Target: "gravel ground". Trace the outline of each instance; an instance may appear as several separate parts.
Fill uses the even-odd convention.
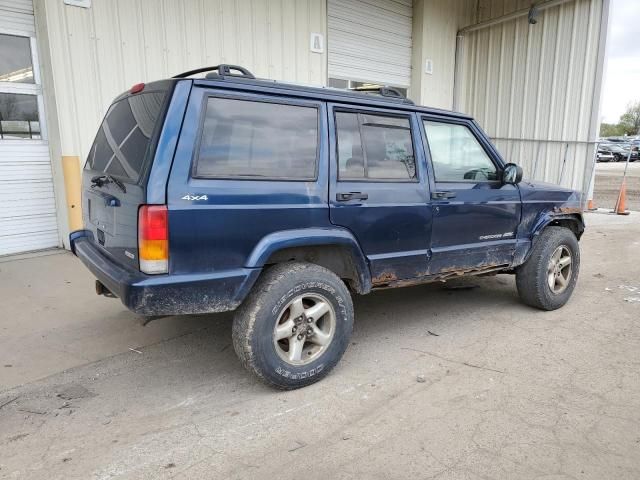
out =
[[[617,163],[598,163],[596,167],[596,177],[594,193],[594,200],[598,208],[614,209],[617,200],[625,166],[624,162]],[[640,211],[640,162],[636,161],[629,164],[627,175],[627,185],[626,208],[633,211]]]
[[[265,387],[242,369],[230,345],[230,314],[158,319],[145,326],[116,300],[95,297],[91,276],[73,256],[65,254],[0,263],[0,468],[1,479],[307,479],[475,479],[637,480],[640,470],[640,216],[587,215],[579,282],[571,300],[563,309],[543,313],[520,304],[512,275],[468,279],[456,285],[438,284],[385,291],[355,298],[356,323],[352,343],[335,371],[320,383],[294,392],[278,392]]]

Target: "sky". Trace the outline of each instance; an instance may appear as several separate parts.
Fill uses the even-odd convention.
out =
[[[627,104],[631,102],[640,101],[640,0],[612,0],[611,4],[609,32],[607,47],[607,56],[601,114],[604,122],[616,124],[620,116],[625,112]]]

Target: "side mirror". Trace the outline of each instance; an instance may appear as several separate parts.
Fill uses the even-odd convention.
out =
[[[523,175],[523,169],[519,165],[512,163],[506,164],[502,174],[502,182],[505,184],[511,184],[515,185],[521,182]]]

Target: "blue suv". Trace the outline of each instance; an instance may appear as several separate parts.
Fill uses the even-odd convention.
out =
[[[518,292],[526,304],[549,311],[566,304],[576,284],[580,260],[578,242],[584,230],[579,193],[558,186],[522,181],[522,168],[504,160],[475,121],[463,114],[416,106],[391,87],[361,92],[299,86],[257,79],[242,67],[223,65],[191,71],[163,81],[137,85],[115,99],[100,126],[83,171],[83,201],[84,229],[70,234],[71,249],[97,278],[97,293],[118,297],[129,310],[147,316],[234,311],[233,345],[244,366],[269,384],[284,389],[298,388],[322,379],[340,359],[348,345],[355,317],[351,295],[472,275],[515,274]]]

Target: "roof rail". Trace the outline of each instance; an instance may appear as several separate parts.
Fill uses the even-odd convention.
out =
[[[353,91],[369,93],[376,93],[384,97],[395,98],[403,100],[405,103],[414,104],[414,102],[409,99],[402,94],[398,89],[392,87],[384,86],[380,87],[374,86],[365,86],[361,87],[356,87],[349,90]]]
[[[245,68],[237,65],[220,64],[212,67],[204,67],[184,72],[174,76],[171,78],[185,78],[199,73],[210,72],[217,72],[215,73],[211,73],[206,76],[208,78],[215,78],[227,76],[244,78],[255,79],[255,76]],[[232,71],[237,71],[241,73],[232,73]]]

